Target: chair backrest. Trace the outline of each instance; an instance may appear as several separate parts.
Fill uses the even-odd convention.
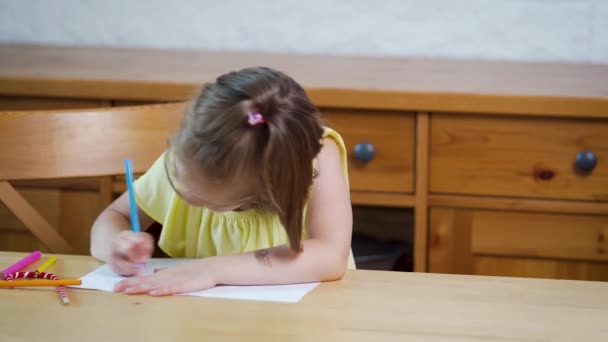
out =
[[[0,112],[0,199],[24,224],[31,232],[51,250],[57,253],[68,253],[73,250],[63,237],[13,188],[9,181],[82,177],[93,177],[124,174],[124,159],[132,159],[135,172],[139,173],[147,170],[166,148],[168,139],[180,125],[186,105],[185,103],[167,104],[80,110]]]
[[[81,177],[124,174],[123,159],[132,159],[135,173],[145,171],[159,156],[167,146],[167,140],[180,124],[185,107],[185,103],[167,104],[82,110],[19,112],[0,112],[0,180],[19,180]]]

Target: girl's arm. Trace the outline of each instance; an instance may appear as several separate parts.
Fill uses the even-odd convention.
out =
[[[320,175],[314,180],[308,204],[308,238],[303,241],[303,252],[293,253],[287,245],[238,255],[211,257],[197,260],[181,266],[167,269],[150,276],[128,279],[118,284],[115,290],[130,293],[149,293],[153,295],[165,295],[202,290],[219,284],[230,285],[247,285],[280,284],[335,280],[341,278],[346,271],[349,256],[352,230],[352,210],[347,182],[344,176],[338,146],[330,139],[325,139],[323,147],[318,157],[320,168]]]
[[[276,284],[317,281],[329,281],[341,278],[346,270],[351,247],[352,225],[352,210],[347,182],[344,176],[338,148],[333,140],[326,138],[318,159],[320,167],[320,175],[314,180],[308,206],[308,238],[303,241],[303,252],[294,254],[287,245],[239,255],[219,257],[209,260],[209,267],[216,267],[217,280],[219,284],[233,285]]]

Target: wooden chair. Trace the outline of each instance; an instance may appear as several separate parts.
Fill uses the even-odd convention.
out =
[[[166,147],[168,138],[179,127],[185,106],[184,103],[78,110],[20,112],[0,112],[0,199],[19,220],[43,243],[54,253],[70,253],[73,249],[59,233],[15,190],[9,181],[52,179],[87,177],[101,177],[102,182],[101,193],[110,201],[112,197],[111,184],[106,181],[110,178],[104,176],[124,174],[124,159],[133,159],[134,172],[138,173],[146,171]]]

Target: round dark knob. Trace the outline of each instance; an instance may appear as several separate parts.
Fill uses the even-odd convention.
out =
[[[371,143],[367,142],[361,142],[356,145],[354,149],[354,154],[355,158],[364,163],[366,163],[370,161],[374,158],[375,154],[375,149],[373,145]]]
[[[597,163],[597,158],[595,154],[591,151],[586,150],[577,154],[575,164],[578,169],[585,172],[589,172],[591,171],[596,167]]]

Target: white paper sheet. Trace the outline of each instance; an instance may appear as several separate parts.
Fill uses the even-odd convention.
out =
[[[184,294],[189,296],[208,297],[249,300],[253,300],[294,303],[298,302],[309,292],[316,287],[319,283],[305,283],[303,284],[281,285],[259,286],[220,286],[206,290]],[[114,286],[120,281],[125,278],[115,274],[111,269],[107,264],[100,267],[81,278],[82,284],[74,288],[91,289],[105,291],[113,291]],[[150,259],[146,266],[143,274],[151,274],[154,269],[172,267],[188,261],[188,259]]]

